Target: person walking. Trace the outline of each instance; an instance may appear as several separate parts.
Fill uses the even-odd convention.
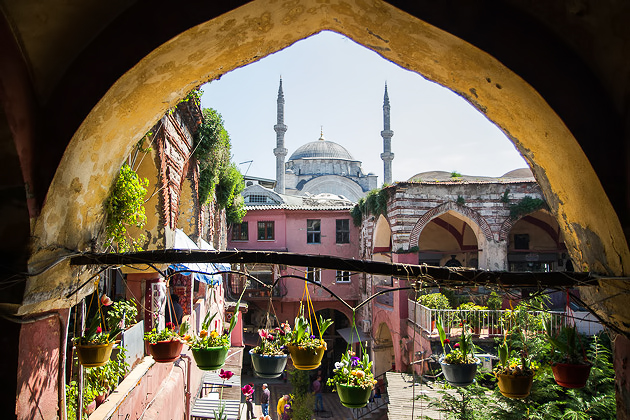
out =
[[[247,416],[247,420],[251,420],[255,419],[254,410],[253,412],[254,400],[254,394],[255,386],[253,383],[249,383],[250,388],[251,386],[252,392],[247,395],[246,396]]]
[[[283,395],[279,400],[277,406],[277,408],[278,420],[282,420],[284,411],[289,399],[288,395]]]
[[[322,380],[321,376],[318,376],[314,382],[312,384],[312,390],[314,395],[315,393],[315,412],[325,411],[324,410],[323,403],[322,388],[323,388],[321,380]]]
[[[270,392],[266,383],[265,382],[262,386],[263,392],[262,390],[261,401],[262,415],[264,416],[268,416],[269,414],[269,408]]]

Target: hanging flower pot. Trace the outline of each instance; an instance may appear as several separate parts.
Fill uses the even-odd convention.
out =
[[[506,397],[515,399],[526,398],[530,393],[533,382],[533,375],[522,375],[496,374],[498,382],[499,389],[502,395]]]
[[[562,387],[575,389],[576,388],[582,388],[585,386],[589,376],[592,364],[577,364],[557,363],[552,366],[552,370],[556,383]]]
[[[322,345],[315,348],[311,348],[293,345],[289,344],[288,347],[293,363],[294,367],[299,370],[313,370],[320,366],[326,347]]]
[[[367,403],[371,394],[372,386],[365,388],[358,386],[350,386],[338,383],[337,382],[336,387],[337,392],[339,395],[339,399],[343,406],[350,408],[359,408],[364,407]]]
[[[79,362],[85,367],[97,367],[105,365],[110,358],[114,342],[99,344],[77,344],[76,346]]]
[[[463,387],[472,384],[474,381],[479,363],[480,363],[478,358],[476,363],[454,364],[445,363],[444,358],[440,358],[440,364],[445,378],[448,383],[453,386]]]
[[[281,376],[286,366],[288,358],[288,355],[284,354],[280,355],[270,355],[254,353],[252,349],[248,352],[250,354],[254,371],[257,376],[263,378],[277,378]]]
[[[204,348],[192,349],[192,354],[199,369],[204,370],[215,370],[224,366],[229,349],[229,347],[210,347]]]
[[[167,341],[159,341],[155,343],[149,343],[149,352],[156,362],[161,363],[167,363],[175,361],[180,355],[183,347],[183,342],[176,340],[169,340]]]

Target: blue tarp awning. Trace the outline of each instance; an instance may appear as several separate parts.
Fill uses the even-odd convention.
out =
[[[195,280],[214,286],[222,283],[222,275],[213,273],[231,270],[230,264],[218,263],[179,263],[170,265],[169,268],[186,275],[193,275]],[[200,247],[187,236],[180,228],[175,231],[175,239],[173,249],[190,250],[202,249],[203,250],[215,250],[213,246],[202,239]]]

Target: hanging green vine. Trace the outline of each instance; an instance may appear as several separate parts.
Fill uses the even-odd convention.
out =
[[[243,177],[237,167],[230,160],[231,145],[229,136],[224,127],[224,123],[220,114],[212,109],[203,109],[203,121],[195,136],[196,146],[194,154],[200,164],[199,193],[200,203],[205,204],[214,196],[217,200],[218,209],[226,209],[228,223],[240,223],[246,212],[243,199],[240,194],[244,187]]]
[[[106,246],[115,246],[118,252],[125,252],[143,250],[141,245],[146,239],[144,235],[139,235],[138,238],[132,238],[127,231],[128,227],[132,227],[142,228],[146,222],[146,218],[144,204],[144,200],[147,193],[148,179],[141,179],[126,162],[121,168],[112,192],[107,203]]]
[[[387,211],[387,203],[389,198],[389,194],[385,186],[382,188],[369,191],[365,197],[361,198],[357,204],[350,210],[351,217],[353,218],[353,222],[355,226],[360,226],[364,216],[371,214],[377,216],[382,215],[386,215]]]

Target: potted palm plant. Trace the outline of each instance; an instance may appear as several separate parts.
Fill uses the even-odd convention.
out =
[[[579,334],[575,326],[563,326],[555,337],[551,332],[551,323],[548,321],[544,323],[545,331],[548,341],[552,344],[554,351],[553,361],[551,362],[553,375],[557,384],[566,388],[582,388],[586,385],[592,365],[587,359]]]
[[[519,354],[515,354],[514,350],[510,351],[506,339],[498,348],[499,362],[493,371],[498,383],[499,390],[503,396],[515,399],[525,398],[529,395],[532,387],[534,374],[537,366],[528,353],[525,345]]]
[[[303,307],[300,307],[300,314],[295,319],[295,324],[294,329],[288,336],[287,347],[291,356],[295,368],[299,370],[311,370],[320,366],[325,351],[327,347],[323,337],[324,332],[333,324],[333,320],[325,319],[320,315],[318,325],[319,338],[312,334],[311,327],[308,320],[304,317]]]
[[[259,335],[261,339],[260,345],[250,350],[250,354],[255,374],[262,378],[277,378],[281,376],[286,366],[288,355],[288,350],[286,344],[291,334],[291,328],[288,322],[280,324],[280,327],[273,329],[263,329],[259,330]]]
[[[155,328],[144,334],[144,339],[148,344],[149,352],[156,362],[161,363],[167,363],[175,361],[181,353],[184,342],[182,336],[186,334],[188,330],[188,325],[186,322],[181,325],[178,332],[175,324],[170,322],[166,324],[165,328],[159,331]]]
[[[357,357],[354,352],[348,350],[343,354],[340,362],[336,362],[332,377],[328,379],[327,384],[335,387],[343,406],[350,408],[358,408],[363,407],[367,404],[373,388],[377,381],[374,378],[372,370],[372,363],[369,359],[368,355],[364,353],[362,358]]]
[[[91,320],[89,326],[82,336],[73,338],[73,342],[77,350],[79,361],[84,367],[96,367],[103,366],[109,359],[111,355],[115,339],[122,330],[118,325],[114,325],[109,331],[104,331],[101,325],[101,315],[99,310]]]
[[[473,383],[475,378],[480,359],[474,356],[474,346],[470,330],[464,326],[459,342],[452,347],[450,345],[450,340],[446,336],[443,326],[438,322],[437,326],[443,350],[443,355],[439,360],[446,381],[453,386],[467,386]]]

